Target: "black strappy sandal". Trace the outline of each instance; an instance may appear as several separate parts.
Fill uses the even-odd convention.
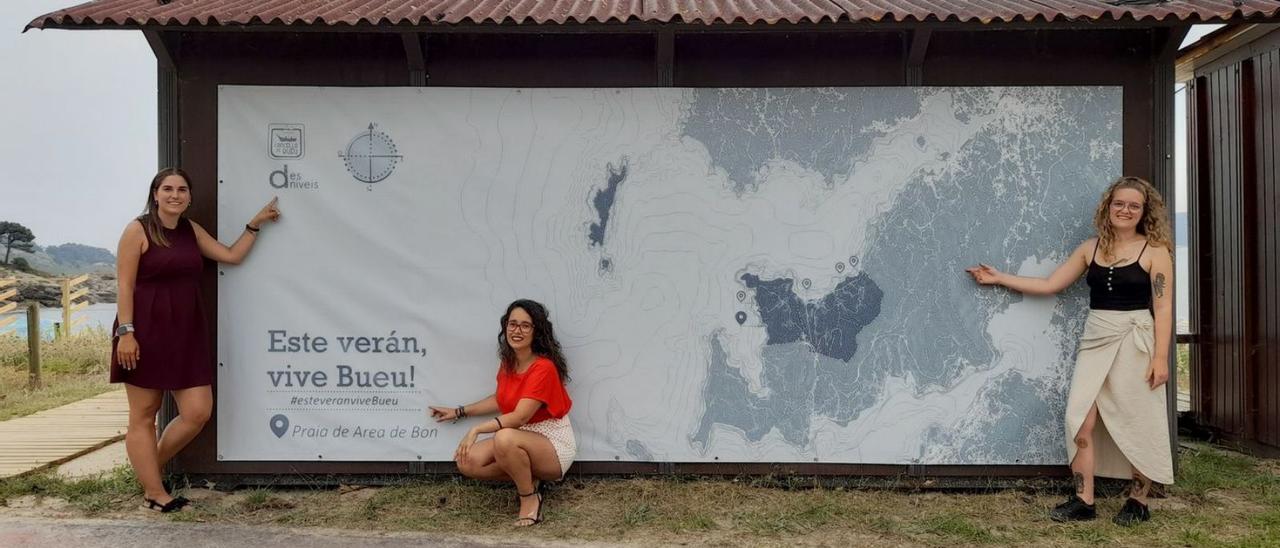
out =
[[[158,503],[155,499],[143,498],[148,510],[157,511],[161,513],[170,513],[180,511],[191,502],[183,497],[176,497],[167,503],[163,504]]]
[[[535,517],[520,517],[516,520],[514,525],[518,527],[526,527],[535,525],[543,521],[543,516],[544,498],[542,485],[541,485],[533,492],[525,494],[517,493],[518,497],[522,498],[534,496],[538,497],[538,508]]]

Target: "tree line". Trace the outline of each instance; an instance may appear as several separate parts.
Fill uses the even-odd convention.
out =
[[[76,243],[68,243],[41,248],[35,244],[35,234],[27,227],[17,222],[0,221],[0,244],[3,248],[3,259],[0,264],[19,270],[31,272],[33,268],[24,257],[11,257],[14,250],[30,253],[42,251],[60,265],[91,265],[101,263],[114,264],[116,258],[109,250]]]

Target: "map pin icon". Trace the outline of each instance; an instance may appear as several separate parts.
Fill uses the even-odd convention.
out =
[[[844,263],[842,262],[838,262],[835,264],[835,268],[838,273],[842,273],[844,271],[845,267]]]
[[[808,289],[811,287],[811,280],[807,278],[802,280],[802,284],[803,288]]]
[[[745,291],[738,291],[736,295],[737,299],[741,302],[745,299],[746,295]]]
[[[739,325],[743,325],[747,319],[747,315],[744,311],[740,311],[736,313],[735,318]]]
[[[852,267],[856,266],[859,262],[858,257],[856,255],[849,257],[849,265]]]
[[[282,414],[277,414],[272,417],[269,424],[272,431],[279,439],[287,432],[289,425],[288,417]]]

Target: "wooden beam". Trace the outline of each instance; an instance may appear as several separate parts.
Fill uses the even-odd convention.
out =
[[[655,35],[655,85],[661,87],[670,87],[674,85],[674,31],[668,28],[658,29]]]
[[[906,61],[906,85],[918,86],[923,84],[923,62],[926,56],[933,30],[929,28],[919,28],[909,32]]]
[[[414,32],[404,32],[401,36],[406,55],[409,73],[410,86],[425,86],[427,78],[425,62],[425,55],[422,35]]]
[[[144,36],[157,60],[157,121],[158,167],[163,168],[178,166],[180,164],[177,111],[177,81],[178,81],[175,50],[178,43],[178,33],[151,28],[143,31]]]
[[[926,54],[933,30],[928,28],[921,28],[912,32],[911,41],[908,59],[908,64],[913,65],[921,65]]]
[[[1172,217],[1175,206],[1174,199],[1177,193],[1174,188],[1175,176],[1173,148],[1175,143],[1174,126],[1174,63],[1179,45],[1190,29],[1190,24],[1165,28],[1152,29],[1149,33],[1153,42],[1154,55],[1151,60],[1151,80],[1152,132],[1150,144],[1150,179],[1162,195],[1169,198],[1166,203],[1167,213]],[[1171,452],[1175,471],[1179,466],[1178,447],[1177,410],[1178,393],[1177,380],[1177,348],[1175,340],[1170,340],[1168,346],[1168,371],[1172,372],[1165,386],[1167,401],[1167,417]],[[1175,279],[1170,288],[1176,291],[1177,283]],[[1176,301],[1172,317],[1177,318]]]
[[[176,70],[176,66],[171,49],[165,41],[160,31],[154,30],[144,30],[143,33],[161,69],[172,70]]]
[[[1186,82],[1194,78],[1196,69],[1209,64],[1216,60],[1273,31],[1274,25],[1242,24],[1234,27],[1227,27],[1208,36],[1186,51],[1179,53],[1176,63],[1176,79],[1180,82]]]
[[[1196,313],[1191,319],[1200,338],[1200,348],[1214,348],[1220,335],[1214,328],[1214,316],[1222,313],[1221,303],[1214,293],[1214,213],[1212,205],[1212,156],[1209,126],[1210,114],[1208,78],[1200,75],[1191,83],[1191,138],[1188,143],[1188,155],[1194,158],[1195,169],[1189,171],[1190,186],[1188,194],[1191,198],[1188,210],[1190,241],[1189,254],[1196,263],[1193,270],[1196,274],[1191,296]],[[1202,414],[1216,414],[1214,397],[1215,381],[1213,372],[1216,364],[1214,360],[1215,352],[1200,351],[1194,364],[1196,381],[1193,386],[1193,409]]]
[[[1261,335],[1259,328],[1261,313],[1258,296],[1259,278],[1258,174],[1257,165],[1257,136],[1256,81],[1254,59],[1243,60],[1239,69],[1241,178],[1241,211],[1239,217],[1239,229],[1242,236],[1241,249],[1242,296],[1241,300],[1243,323],[1241,347],[1244,351],[1243,366],[1244,433],[1247,439],[1254,440],[1258,438],[1259,391],[1263,388],[1258,385]]]

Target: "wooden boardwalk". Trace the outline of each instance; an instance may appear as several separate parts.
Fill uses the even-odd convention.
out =
[[[122,439],[126,431],[128,420],[128,407],[124,390],[115,390],[101,395],[30,415],[0,422],[0,478],[10,477],[59,464]]]

